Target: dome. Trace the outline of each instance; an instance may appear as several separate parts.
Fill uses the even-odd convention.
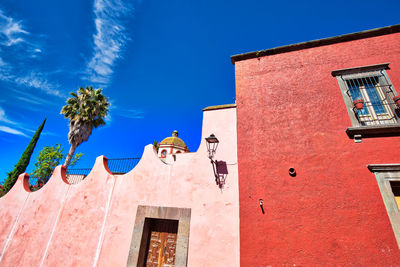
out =
[[[176,130],[172,132],[172,136],[166,138],[159,143],[159,145],[176,145],[184,148],[187,149],[187,146],[183,140],[178,137],[178,133]]]

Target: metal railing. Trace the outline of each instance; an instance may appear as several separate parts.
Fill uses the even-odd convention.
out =
[[[45,183],[47,183],[48,180],[41,179],[37,177],[29,177],[29,186],[31,190],[32,191],[36,191],[40,189]]]
[[[111,173],[116,174],[123,174],[127,173],[133,169],[138,163],[140,160],[140,158],[119,158],[117,159],[108,159],[107,164],[108,162],[108,167]]]
[[[357,75],[350,75],[347,79],[345,75],[341,78],[345,80],[346,92],[350,99],[355,102],[361,100],[362,104],[358,107],[354,104],[353,111],[361,126],[376,126],[394,124],[399,124],[400,115],[399,102],[395,103],[394,99],[397,95],[393,88],[393,86],[383,71],[378,72],[374,71],[375,72],[364,72]]]
[[[77,169],[67,169],[66,174],[67,175],[83,175],[87,176],[90,173],[91,169],[92,168],[79,168]]]
[[[109,170],[113,174],[123,174],[127,173],[133,169],[137,165],[141,158],[118,158],[116,159],[108,159],[107,161]],[[80,182],[86,178],[92,169],[90,168],[78,168],[76,169],[67,169],[66,173],[66,177],[67,181],[71,184],[76,184]],[[47,181],[40,179],[36,177],[30,177],[29,180],[30,187],[33,192],[41,188]]]
[[[386,103],[379,104],[375,104],[369,101],[364,101],[364,110],[368,110],[363,112],[363,109],[359,110],[355,108],[352,109],[355,115],[361,126],[377,126],[394,125],[399,124],[400,109],[395,103],[390,100],[386,100]],[[379,108],[384,108],[386,111],[378,113],[375,111]]]

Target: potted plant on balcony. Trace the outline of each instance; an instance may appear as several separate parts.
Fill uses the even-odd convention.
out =
[[[394,95],[393,100],[398,107],[400,107],[400,96],[395,96]]]
[[[364,105],[364,100],[361,98],[354,100],[353,103],[354,107],[358,110],[359,110],[363,109]]]

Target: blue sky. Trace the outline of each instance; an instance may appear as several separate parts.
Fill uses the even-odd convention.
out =
[[[160,141],[176,129],[191,151],[196,151],[200,142],[202,118],[202,108],[211,105],[232,103],[235,96],[234,77],[234,67],[230,62],[231,55],[386,26],[399,23],[400,1],[334,1],[330,4],[326,1],[207,1],[158,1],[96,0],[92,1],[70,0],[52,0],[30,1],[1,0],[0,5],[0,182],[12,170],[42,120],[47,116],[47,122],[31,160],[28,172],[32,171],[36,156],[43,146],[61,143],[68,152],[68,123],[59,112],[70,92],[77,90],[78,86],[92,85],[97,88],[103,88],[112,105],[106,126],[95,130],[87,143],[83,143],[77,150],[85,154],[77,167],[91,167],[97,155],[104,155],[109,158],[140,157],[144,146],[156,140]]]

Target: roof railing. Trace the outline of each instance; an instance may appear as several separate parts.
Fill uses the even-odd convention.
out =
[[[109,170],[113,174],[119,175],[127,173],[133,169],[137,165],[141,158],[136,157],[134,158],[124,158],[108,159],[107,161]],[[90,168],[79,168],[73,169],[67,169],[66,173],[66,177],[67,181],[71,184],[76,184],[80,182],[86,178],[89,174],[92,169]],[[47,181],[46,179],[42,179],[37,177],[29,177],[29,183],[32,191],[35,191],[41,188]]]

